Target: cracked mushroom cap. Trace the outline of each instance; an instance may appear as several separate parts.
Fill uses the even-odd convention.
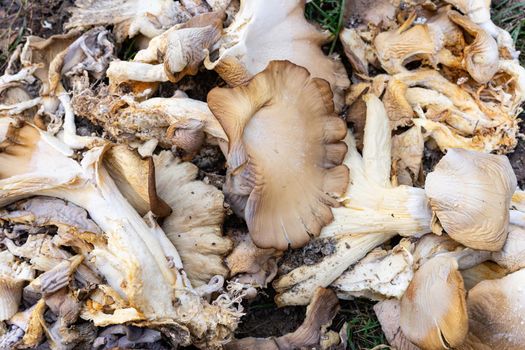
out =
[[[494,349],[516,350],[523,349],[523,344],[525,344],[525,290],[522,283],[525,279],[525,268],[509,275],[500,279],[482,281],[469,291],[468,300],[467,299],[469,318],[469,331],[483,343]]]
[[[438,256],[424,263],[416,272],[413,279],[401,300],[400,320],[401,330],[411,342],[424,349],[433,350],[454,348],[462,344],[468,332],[468,319],[462,275],[458,270],[458,264],[454,258],[445,256]]]
[[[348,148],[342,141],[347,131],[345,123],[334,115],[331,89],[326,81],[311,77],[306,69],[286,61],[274,61],[268,65],[267,69],[253,78],[248,84],[231,89],[215,88],[208,95],[209,107],[222,125],[229,139],[227,184],[225,190],[226,194],[239,197],[245,202],[244,215],[254,243],[261,248],[273,248],[284,250],[289,246],[296,248],[302,246],[320,233],[321,228],[330,222],[333,218],[330,206],[337,204],[329,194],[339,195],[345,190],[348,183],[348,168],[341,164]]]
[[[505,156],[488,154],[460,149],[450,149],[431,173],[426,176],[425,189],[435,216],[444,230],[448,233],[451,238],[468,247],[481,250],[498,251],[503,247],[508,234],[509,212],[510,201],[517,185],[517,180],[509,161]]]

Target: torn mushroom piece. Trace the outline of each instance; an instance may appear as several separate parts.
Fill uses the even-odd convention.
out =
[[[276,60],[287,60],[299,66],[305,67],[313,77],[326,80],[334,93],[335,110],[341,110],[343,106],[343,92],[349,85],[347,74],[341,62],[337,60],[324,55],[320,47],[330,39],[329,32],[321,32],[314,26],[306,21],[304,14],[305,1],[295,0],[288,0],[284,2],[277,0],[264,1],[242,0],[239,11],[236,15],[232,24],[224,30],[224,34],[220,40],[218,52],[212,52],[205,62],[206,68],[215,70],[225,80],[233,86],[244,84],[257,74],[265,70],[270,62]]]
[[[109,93],[107,87],[101,87],[97,95],[87,89],[75,94],[72,102],[72,106],[76,115],[86,118],[96,125],[102,126],[109,135],[116,140],[123,143],[157,141],[160,147],[169,149],[174,145],[178,146],[192,154],[202,145],[203,133],[205,133],[207,142],[217,144],[226,149],[228,139],[220,124],[210,111],[206,103],[185,97],[159,98],[151,98],[142,102],[136,102],[129,98],[118,98]]]
[[[407,240],[403,240],[390,251],[388,251],[378,248],[370,252],[356,264],[342,274],[331,285],[335,290],[339,298],[346,299],[352,299],[355,297],[364,297],[374,300],[380,300],[391,297],[400,298],[407,288],[413,276],[413,259],[412,255],[413,245]]]
[[[319,287],[315,291],[312,300],[307,308],[305,319],[300,327],[293,332],[277,338],[245,338],[231,341],[225,345],[225,349],[230,350],[258,349],[271,350],[287,350],[317,347],[321,340],[321,336],[326,330],[339,310],[339,305],[337,297],[332,290]]]
[[[423,349],[434,350],[455,348],[461,345],[467,336],[468,328],[468,317],[462,276],[458,270],[458,262],[451,256],[437,256],[424,263],[416,272],[413,279],[401,300],[400,307],[400,326],[403,333],[410,341]]]
[[[468,247],[475,249],[494,251],[501,250],[507,237],[508,230],[510,201],[518,182],[509,161],[506,156],[488,154],[460,149],[450,149],[437,165],[432,173],[427,175],[425,187],[434,215],[434,220],[439,220],[439,224],[450,237]],[[439,234],[439,228],[434,224],[434,229]]]
[[[171,209],[157,193],[155,175],[155,166],[152,158],[145,159],[141,159],[136,150],[131,150],[125,145],[115,145],[108,149],[104,156],[104,165],[115,182],[120,191],[126,198],[139,214],[144,215],[150,211],[157,216],[162,218],[170,215]]]
[[[405,236],[420,236],[431,231],[431,211],[423,189],[406,186],[392,186],[390,179],[391,163],[391,131],[387,115],[382,103],[375,95],[370,94],[364,97],[367,105],[367,119],[364,136],[363,155],[359,154],[352,136],[347,134],[348,152],[344,162],[350,170],[350,183],[344,195],[339,198],[343,206],[333,209],[334,221],[322,229],[320,239],[331,238],[335,240],[335,250],[333,254],[326,256],[317,264],[301,266],[274,281],[273,285],[277,292],[276,301],[278,305],[289,305],[306,304],[310,300],[314,286],[328,286],[346,270],[365,256],[369,251],[387,241],[398,234]]]
[[[403,333],[400,327],[400,318],[401,308],[399,300],[395,299],[389,299],[378,302],[373,308],[382,330],[389,344],[396,349],[401,350],[421,350],[420,348],[411,342],[407,338]]]
[[[331,90],[327,82],[311,76],[306,69],[286,61],[274,61],[262,72],[255,76],[248,84],[231,89],[215,88],[208,95],[208,105],[223,127],[229,139],[227,180],[224,191],[238,212],[243,212],[253,241],[260,248],[275,248],[281,250],[300,247],[319,234],[321,228],[332,220],[331,206],[336,205],[336,201],[330,196],[342,194],[348,182],[348,167],[341,165],[347,148],[341,140],[346,133],[345,123],[334,115]]]
[[[492,349],[513,349],[517,350],[521,348],[525,342],[525,290],[523,287],[523,282],[525,278],[525,269],[521,269],[500,279],[482,281],[469,291],[467,302],[469,318],[469,332],[483,344]]]
[[[186,75],[195,75],[200,65],[211,48],[220,37],[222,26],[222,13],[213,12],[204,14],[194,17],[187,22],[173,27],[151,40],[147,48],[139,51],[131,62],[118,60],[111,62],[107,74],[110,81],[110,85],[114,88],[124,82],[132,83],[136,81],[151,82],[161,82],[166,81],[177,82]]]
[[[0,156],[0,206],[4,206],[22,198],[35,195],[43,195],[65,199],[87,210],[91,218],[102,230],[107,241],[94,241],[91,250],[85,253],[84,258],[92,263],[110,285],[107,292],[119,297],[129,307],[106,314],[98,308],[98,318],[90,317],[96,325],[119,323],[118,316],[122,313],[135,315],[124,322],[131,320],[138,324],[171,328],[185,340],[184,344],[191,342],[200,347],[216,347],[229,337],[237,325],[240,314],[228,304],[210,305],[197,294],[186,277],[178,252],[161,229],[149,220],[147,224],[121,194],[102,163],[103,148],[95,148],[85,153],[81,165],[64,154],[68,147],[57,139],[43,133],[31,126],[25,126],[17,130],[12,143],[6,146]]]
[[[232,241],[222,235],[222,226],[224,219],[225,211],[223,203],[224,195],[215,187],[197,180],[198,168],[189,162],[182,162],[169,151],[162,151],[160,154],[153,156],[158,193],[165,198],[173,211],[163,222],[162,227],[167,237],[173,244],[179,253],[186,273],[193,286],[197,287],[207,284],[216,274],[226,278],[229,272],[223,262],[224,257],[229,253],[232,247]]]
[[[192,16],[185,7],[178,2],[174,2],[170,0],[156,0],[150,1],[146,7],[138,0],[127,1],[119,0],[75,0],[75,6],[71,8],[71,16],[65,26],[66,29],[77,28],[84,28],[92,26],[104,25],[115,25],[114,32],[118,42],[123,42],[126,38],[135,36],[141,34],[148,38],[152,38],[160,34],[170,27],[177,23],[181,23],[186,21]]]
[[[27,263],[19,260],[12,254],[9,251],[5,250],[0,253],[0,321],[3,321],[7,320],[17,312],[21,299],[23,287],[25,283],[34,279],[35,273],[31,266]]]

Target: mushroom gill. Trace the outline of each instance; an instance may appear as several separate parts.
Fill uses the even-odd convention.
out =
[[[224,191],[238,212],[243,212],[254,243],[261,248],[273,248],[284,250],[289,246],[296,248],[306,244],[310,238],[318,235],[322,227],[334,218],[329,208],[337,203],[330,195],[341,195],[348,183],[348,168],[341,164],[348,148],[342,141],[346,133],[346,124],[335,116],[330,87],[326,81],[311,76],[306,69],[286,61],[273,61],[265,70],[254,77],[248,84],[231,89],[215,88],[208,95],[208,105],[223,127],[230,141],[228,153],[228,170]]]

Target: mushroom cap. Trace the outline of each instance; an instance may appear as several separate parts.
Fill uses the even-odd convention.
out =
[[[451,238],[470,248],[482,250],[496,251],[502,248],[507,237],[509,218],[509,208],[512,195],[517,185],[517,181],[509,161],[505,156],[488,154],[460,149],[450,149],[431,173],[426,176],[425,189],[433,211],[445,231],[449,234]]]
[[[342,93],[350,84],[347,74],[341,62],[325,55],[320,47],[331,39],[329,33],[320,31],[306,20],[304,16],[304,10],[305,2],[298,0],[274,0],[258,1],[242,0],[238,11],[232,24],[224,30],[224,34],[219,42],[218,58],[213,61],[208,57],[204,62],[206,68],[215,70],[225,81],[234,86],[245,83],[255,75],[264,70],[271,61],[278,60],[287,60],[293,63],[307,68],[311,75],[328,81],[333,91],[337,110],[343,107]]]
[[[525,288],[523,288],[523,283],[525,279],[525,268],[500,279],[482,281],[469,291],[468,300],[467,299],[469,318],[469,331],[492,349],[516,350],[523,349],[523,344],[525,344]]]
[[[397,350],[420,350],[420,348],[410,342],[400,329],[400,302],[396,299],[386,299],[375,304],[373,308],[382,330],[389,344]]]
[[[413,279],[401,300],[400,326],[403,332],[409,340],[421,348],[431,350],[458,346],[462,344],[468,332],[468,318],[462,277],[458,269],[457,263],[454,258],[445,256],[438,256],[424,263],[416,272]]]
[[[296,248],[305,245],[310,238],[318,235],[322,227],[333,219],[330,206],[337,204],[329,194],[342,194],[348,183],[348,168],[341,164],[348,147],[342,142],[347,130],[344,121],[334,116],[331,89],[326,81],[311,77],[306,69],[286,61],[274,61],[269,64],[266,70],[258,74],[246,85],[231,89],[215,88],[208,95],[209,107],[222,125],[229,139],[228,166],[226,193],[247,197],[244,215],[253,241],[260,248],[273,248],[284,250],[289,246]]]

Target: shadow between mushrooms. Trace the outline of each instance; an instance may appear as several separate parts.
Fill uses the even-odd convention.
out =
[[[300,247],[319,234],[321,228],[330,222],[333,217],[329,207],[338,204],[330,195],[341,195],[348,183],[348,168],[341,164],[348,147],[341,141],[346,133],[346,124],[335,116],[330,87],[326,81],[311,77],[306,69],[286,61],[273,61],[265,70],[254,77],[248,84],[231,89],[215,88],[208,95],[208,105],[223,127],[230,141],[228,153],[228,172],[224,190],[237,212],[243,213],[254,243],[261,248],[275,248],[281,250]]]

